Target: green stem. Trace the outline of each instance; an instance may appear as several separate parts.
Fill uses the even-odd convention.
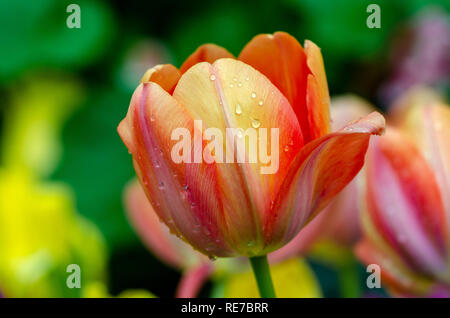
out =
[[[275,291],[273,285],[268,262],[266,254],[262,256],[253,257],[249,258],[255,277],[260,294],[261,298],[276,298]]]

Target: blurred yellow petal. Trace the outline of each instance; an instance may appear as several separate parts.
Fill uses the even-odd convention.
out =
[[[33,181],[26,171],[0,169],[0,283],[3,293],[8,297],[81,297],[81,289],[69,289],[65,283],[70,273],[66,272],[67,266],[71,264],[76,264],[80,266],[82,287],[91,281],[103,280],[105,273],[105,247],[101,236],[96,227],[76,214],[71,194],[67,188],[61,184],[53,183],[41,184]]]
[[[291,259],[271,266],[272,277],[277,297],[284,298],[316,298],[322,296],[319,284],[313,272],[303,260],[296,258]],[[224,290],[224,297],[231,298],[258,298],[259,294],[253,272],[249,271],[232,275],[225,283]]]
[[[48,176],[53,170],[61,157],[61,145],[59,139],[64,122],[79,104],[82,97],[82,90],[79,84],[72,79],[60,76],[46,77],[39,77],[35,76],[27,79],[12,89],[11,102],[5,113],[5,118],[9,118],[5,122],[3,134],[2,163],[9,167],[23,168],[42,176]]]

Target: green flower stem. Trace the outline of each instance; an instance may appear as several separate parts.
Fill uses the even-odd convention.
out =
[[[255,277],[261,298],[276,298],[275,292],[272,281],[269,264],[268,265],[267,255],[260,256],[254,257],[249,258]]]

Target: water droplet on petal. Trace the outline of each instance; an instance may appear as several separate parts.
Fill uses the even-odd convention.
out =
[[[164,182],[160,181],[162,182],[159,182],[158,187],[160,190],[164,190],[165,187]]]
[[[246,77],[245,80],[248,81],[249,81],[249,77]]]
[[[252,127],[254,128],[258,128],[260,125],[261,124],[259,120],[257,119],[253,119],[252,117]]]
[[[288,152],[290,150],[289,145],[286,145],[284,149],[285,152]]]
[[[234,87],[234,84],[232,83],[230,83],[229,87],[232,88]]]
[[[242,109],[240,104],[236,104],[236,108],[235,111],[237,115],[243,114],[242,113]]]
[[[237,82],[238,79],[235,77],[233,79],[234,82]]]
[[[238,84],[238,87],[242,87],[242,83],[240,81]]]
[[[254,92],[251,93],[251,98],[254,98],[252,99],[256,98],[256,93]]]
[[[210,75],[210,79],[211,81],[215,81],[216,77],[215,75]]]
[[[237,131],[237,136],[238,138],[242,138],[243,134],[243,132],[241,128],[240,127]]]
[[[258,103],[259,106],[263,106],[263,102],[261,99]]]

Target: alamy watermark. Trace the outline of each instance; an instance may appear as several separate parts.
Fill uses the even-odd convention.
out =
[[[366,12],[371,14],[367,17],[366,23],[367,27],[371,29],[376,28],[378,29],[381,28],[381,10],[379,5],[377,4],[369,4],[367,7]]]
[[[81,288],[81,269],[79,265],[77,264],[69,264],[66,269],[66,273],[72,273],[67,277],[66,282],[66,286],[71,289],[76,288]]]
[[[66,22],[67,27],[71,29],[76,28],[81,28],[81,10],[79,5],[77,4],[71,4],[67,6],[66,11],[68,13],[72,13],[67,17]]]
[[[172,131],[170,139],[178,142],[171,148],[171,158],[176,163],[200,163],[204,162],[209,163],[258,163],[261,165],[260,170],[260,174],[274,174],[278,171],[279,165],[279,128],[270,128],[270,154],[268,150],[268,128],[249,128],[244,131],[242,128],[226,128],[225,140],[221,129],[209,127],[203,131],[201,120],[194,120],[194,136],[192,136],[189,130],[185,128],[177,128]],[[203,141],[209,141],[209,143],[203,148]]]
[[[381,288],[381,269],[379,265],[377,264],[369,264],[366,269],[366,273],[372,273],[367,277],[366,282],[366,286],[371,289],[376,288]]]

